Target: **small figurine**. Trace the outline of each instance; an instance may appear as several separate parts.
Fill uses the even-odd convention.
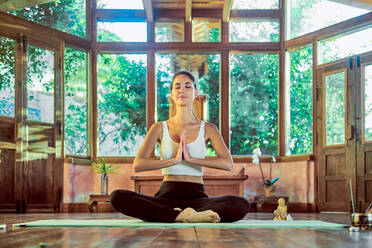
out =
[[[287,220],[287,205],[286,207],[284,198],[279,198],[278,203],[278,207],[275,211],[274,209],[274,214],[275,216],[273,220]]]

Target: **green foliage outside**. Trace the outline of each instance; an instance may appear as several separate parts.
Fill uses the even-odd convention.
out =
[[[277,55],[262,54],[244,55],[237,55],[233,54],[230,58],[240,57],[234,61],[230,61],[231,68],[230,72],[231,80],[230,98],[231,104],[230,116],[231,122],[231,152],[236,155],[250,155],[255,147],[260,146],[265,155],[277,155],[278,145],[278,61]],[[133,148],[146,133],[146,65],[138,60],[132,60],[125,56],[115,56],[103,54],[98,56],[98,139],[99,148],[109,139],[114,143],[111,155],[129,156],[137,153]],[[308,91],[310,86],[310,71],[306,70],[299,74],[298,66],[306,64],[311,53],[310,49],[303,49],[291,54],[290,74],[294,76],[291,87],[293,91],[290,101],[293,108],[290,113],[296,119],[291,119],[290,139],[306,140],[306,142],[295,142],[291,148],[290,154],[307,153],[312,152],[311,129],[311,120]],[[18,16],[85,38],[85,0],[59,0],[50,3],[14,12]],[[87,153],[86,130],[86,105],[79,103],[69,105],[65,122],[67,136],[72,138],[66,142],[72,144],[70,153],[79,155]],[[209,95],[209,120],[218,126],[219,118],[219,88],[220,62],[215,60],[215,55],[208,55],[208,72],[205,77],[200,78],[200,87],[202,92]],[[80,81],[84,82],[86,75],[86,67],[75,62],[83,60],[84,54],[73,50],[66,49],[65,59],[66,97],[75,97],[77,93],[85,91],[83,84],[74,85],[68,82]],[[157,120],[163,120],[168,118],[168,102],[165,96],[169,93],[169,80],[173,72],[172,63],[162,68],[156,68],[157,98]],[[6,73],[0,73],[0,89],[10,86],[14,76],[14,42],[7,39],[0,38],[0,57],[1,71]],[[45,55],[43,51],[29,50],[30,67],[37,78],[42,77],[42,60],[36,59]],[[315,0],[306,2],[291,11],[292,16],[299,17],[310,8]],[[219,29],[211,29],[211,41],[218,38]],[[301,28],[301,21],[292,23],[294,30]],[[114,36],[106,32],[104,35]],[[273,41],[278,37],[271,37]],[[157,56],[169,56],[166,54]]]
[[[87,53],[82,51],[66,47],[65,50],[65,66],[64,70],[65,74],[65,117],[65,137],[65,154],[82,155],[88,155],[89,144],[88,139],[87,114],[87,106],[88,102],[87,91]]]
[[[289,108],[289,115],[286,116],[287,122],[286,129],[287,127],[286,152],[288,154],[304,154],[312,152],[312,93],[313,82],[312,77],[312,56],[312,46],[308,45],[295,51],[290,52],[288,58],[290,61],[290,65],[287,71],[289,74],[290,79],[288,83],[289,85],[289,92],[287,92],[287,108]]]

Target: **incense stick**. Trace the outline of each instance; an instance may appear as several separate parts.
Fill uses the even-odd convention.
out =
[[[351,177],[350,179],[350,187],[351,199],[352,203],[353,215],[355,212],[354,201],[353,197],[352,184]]]
[[[372,206],[372,202],[371,202],[365,211],[365,213],[368,213],[369,210]]]

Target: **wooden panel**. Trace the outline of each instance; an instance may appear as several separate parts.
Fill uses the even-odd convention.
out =
[[[345,154],[338,154],[334,155],[326,155],[326,176],[336,176],[340,175],[345,176],[346,174]]]
[[[0,211],[3,209],[10,209],[15,208],[15,154],[15,150],[8,150],[2,149],[0,152]]]
[[[29,160],[27,163],[27,192],[25,197],[26,199],[27,208],[33,208],[38,207],[47,208],[54,205],[54,167],[53,169],[54,161],[54,155],[49,154],[49,155],[37,153],[28,153]]]
[[[372,202],[372,180],[366,180],[365,183],[365,202]]]
[[[342,202],[346,201],[345,193],[349,193],[348,192],[345,186],[345,180],[334,180],[336,181],[327,180],[326,183],[326,199],[327,203],[338,202]]]
[[[0,141],[3,142],[15,142],[15,127],[14,123],[5,123],[1,122],[0,125]]]
[[[372,152],[365,152],[365,159],[364,174],[372,174]]]

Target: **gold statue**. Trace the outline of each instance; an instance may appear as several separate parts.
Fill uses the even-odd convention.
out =
[[[275,216],[273,220],[287,220],[287,205],[286,207],[284,198],[279,198],[278,202],[278,206],[276,210],[274,210],[274,214]]]

